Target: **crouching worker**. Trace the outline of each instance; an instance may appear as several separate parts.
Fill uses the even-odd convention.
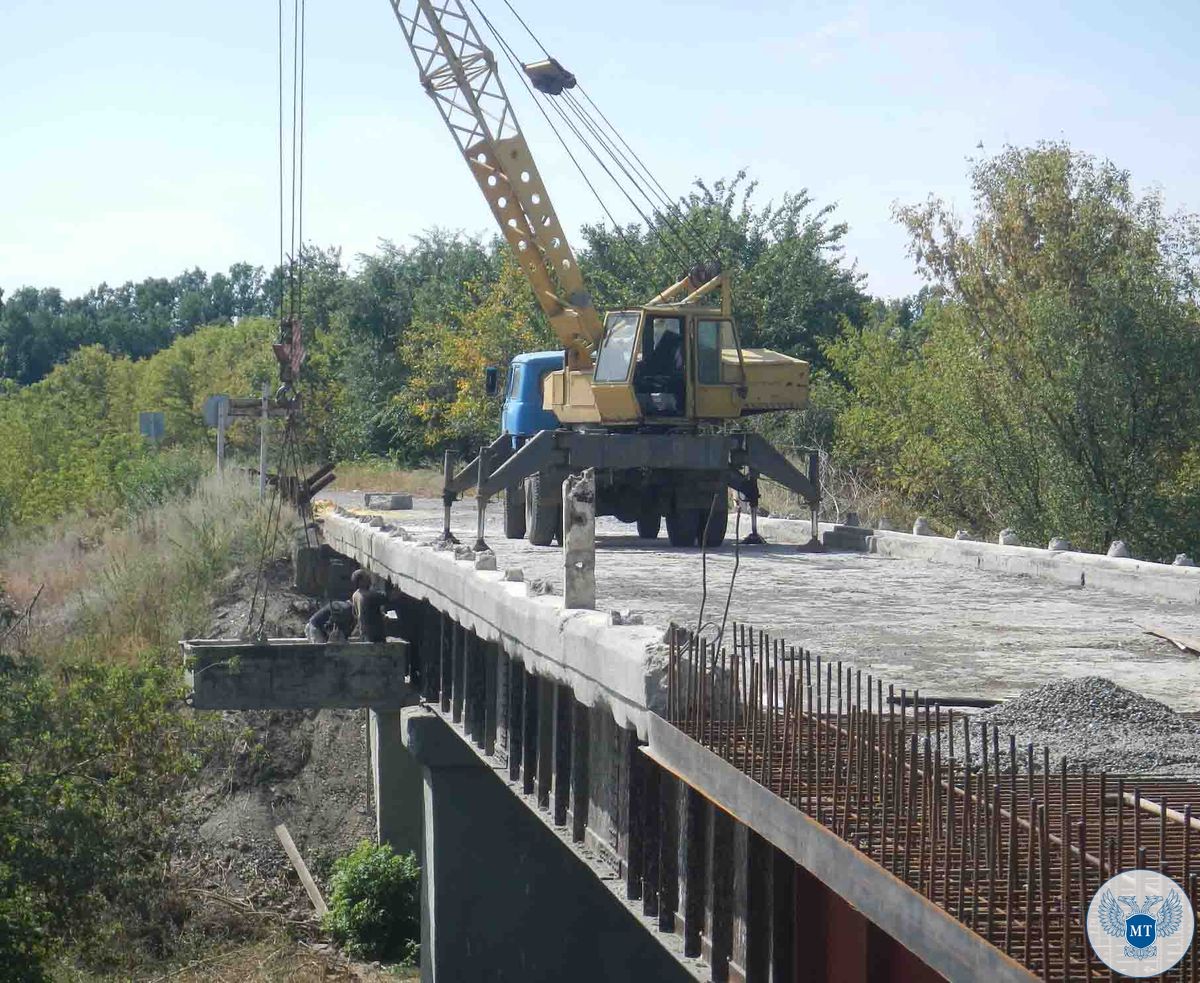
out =
[[[371,576],[365,569],[358,569],[352,574],[351,583],[355,589],[351,599],[354,616],[357,622],[361,639],[367,642],[386,642],[387,632],[385,610],[388,604],[387,593],[371,588]]]
[[[347,601],[331,601],[323,606],[310,618],[305,627],[305,635],[308,641],[320,644],[346,641],[355,628],[356,619],[353,605]]]

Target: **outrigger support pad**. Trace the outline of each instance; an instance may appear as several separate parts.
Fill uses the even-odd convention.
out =
[[[454,452],[447,449],[444,453],[444,481],[442,499],[443,497],[443,530],[439,541],[448,544],[455,544],[459,542],[453,535],[450,528],[451,516],[451,508],[456,495],[452,488],[452,481],[454,474]]]
[[[819,500],[810,501],[810,538],[809,542],[798,547],[797,552],[814,553],[820,553],[827,552],[827,547],[819,540]],[[808,466],[808,479],[813,488],[820,489],[820,461],[818,452],[814,451],[809,453]]]
[[[745,496],[749,504],[750,509],[751,527],[750,533],[740,541],[740,545],[765,545],[766,541],[757,530],[759,497],[758,473],[751,467],[748,471],[748,482]]]

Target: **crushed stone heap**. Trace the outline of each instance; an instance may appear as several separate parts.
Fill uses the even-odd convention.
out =
[[[1007,734],[1016,734],[1021,770],[1025,765],[1025,750],[1029,743],[1035,744],[1035,766],[1041,768],[1041,746],[1049,747],[1052,771],[1057,769],[1062,756],[1067,758],[1072,771],[1086,763],[1089,771],[1128,775],[1151,774],[1200,780],[1200,723],[1181,715],[1165,705],[1124,688],[1103,677],[1089,676],[1038,687],[972,717],[976,721],[986,721],[1000,729],[1002,748],[1007,746]]]

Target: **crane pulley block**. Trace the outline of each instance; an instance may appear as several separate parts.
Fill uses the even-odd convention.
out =
[[[523,70],[537,90],[550,95],[560,95],[564,89],[570,89],[575,87],[577,83],[576,77],[568,71],[553,57],[548,59],[523,65]]]

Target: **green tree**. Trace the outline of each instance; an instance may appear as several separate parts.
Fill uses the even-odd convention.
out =
[[[554,348],[555,340],[539,310],[536,314],[531,289],[515,260],[505,257],[496,282],[477,281],[466,285],[466,294],[450,306],[448,313],[431,320],[419,319],[410,327],[407,356],[410,372],[405,388],[393,398],[394,428],[407,446],[428,454],[450,445],[470,453],[494,439],[499,429],[499,400],[485,395],[483,375],[486,365],[506,366],[519,353]]]
[[[767,347],[822,363],[821,340],[834,337],[843,318],[860,325],[865,318],[867,299],[861,288],[862,275],[844,259],[843,246],[847,225],[833,221],[834,206],[817,207],[806,190],[787,193],[777,202],[756,204],[756,184],[742,172],[730,180],[719,180],[710,185],[701,182],[669,212],[656,213],[649,228],[635,225],[617,229],[604,225],[585,226],[581,263],[598,307],[638,306],[689,272],[692,262],[716,260],[733,276],[733,307],[745,345]]]
[[[181,695],[171,670],[82,664],[65,667],[57,679],[50,676],[37,661],[0,654],[0,965],[21,970],[16,979],[45,979],[45,957],[61,943],[83,944],[104,918],[114,923],[149,921],[166,876],[168,848],[184,776],[193,771],[192,728],[173,706]]]
[[[920,353],[891,351],[873,371],[870,350],[884,339],[853,336],[836,349],[834,361],[851,380],[853,412],[842,429],[842,446],[869,466],[890,468],[915,501],[940,506],[945,514],[984,526],[1012,525],[1033,541],[1064,534],[1082,548],[1103,549],[1111,538],[1123,538],[1144,555],[1163,556],[1200,543],[1195,513],[1179,509],[1178,491],[1195,458],[1196,426],[1200,419],[1200,319],[1197,308],[1196,256],[1200,255],[1200,233],[1194,218],[1166,215],[1158,194],[1135,195],[1128,173],[1057,143],[1009,150],[973,166],[975,219],[965,230],[947,205],[934,199],[896,213],[910,233],[913,253],[926,277],[945,293],[945,302],[928,306],[919,320]],[[873,427],[895,437],[888,448],[870,447]]]

